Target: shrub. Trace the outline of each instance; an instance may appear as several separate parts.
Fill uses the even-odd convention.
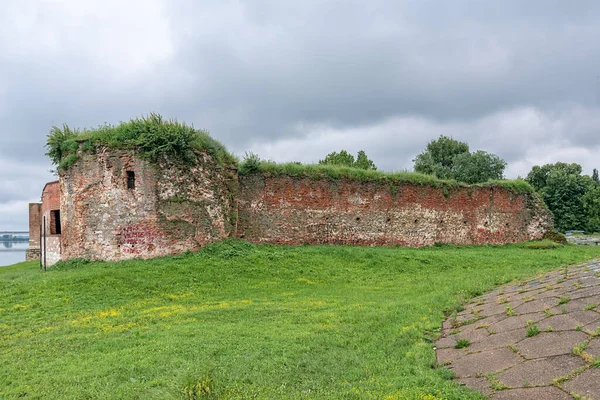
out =
[[[462,188],[481,188],[500,187],[517,194],[534,194],[533,187],[523,180],[499,180],[478,184],[470,185],[452,180],[443,180],[430,175],[413,172],[384,172],[376,170],[368,170],[344,166],[324,164],[302,164],[295,162],[279,164],[271,161],[263,161],[252,153],[248,153],[238,169],[239,175],[247,175],[251,173],[260,173],[269,176],[287,176],[318,179],[328,178],[333,180],[340,179],[347,179],[368,182],[376,182],[389,183],[391,190],[395,191],[395,185],[404,184],[411,184],[423,186],[431,186],[443,189],[446,188],[448,197],[453,189]],[[249,168],[243,165],[250,160]]]
[[[549,240],[558,243],[563,244],[567,244],[567,240],[565,236],[561,233],[553,229],[549,229],[551,230],[546,231],[541,239],[545,240]]]
[[[540,241],[533,241],[526,244],[525,243],[525,248],[532,249],[552,249],[560,247],[562,247],[562,245],[553,241],[549,240],[544,240]]]
[[[192,164],[196,160],[195,153],[199,151],[205,151],[212,155],[220,163],[236,163],[235,157],[229,153],[222,144],[210,137],[207,131],[197,130],[192,127],[174,120],[166,120],[158,114],[152,113],[147,116],[135,119],[115,125],[106,124],[94,129],[87,129],[83,131],[69,128],[65,123],[62,128],[54,126],[49,132],[46,145],[47,153],[53,163],[61,169],[68,169],[77,161],[80,141],[82,151],[92,152],[101,147],[107,147],[119,149],[136,149],[140,156],[155,162],[164,155]]]
[[[246,152],[242,162],[239,164],[238,171],[240,174],[244,175],[258,171],[260,166],[261,161],[260,157],[256,154],[252,152]]]

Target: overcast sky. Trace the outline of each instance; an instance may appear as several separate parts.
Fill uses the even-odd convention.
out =
[[[239,157],[249,150],[268,160],[315,162],[331,151],[347,150],[353,153],[363,149],[381,170],[412,170],[412,160],[430,140],[444,134],[469,143],[472,150],[481,149],[497,154],[508,162],[507,177],[525,176],[533,165],[560,161],[581,163],[587,175],[600,163],[600,2],[596,0],[399,1],[257,0],[163,0],[58,0],[38,1],[0,0],[0,229],[27,229],[27,202],[38,201],[45,182],[55,179],[43,147],[50,127],[66,123],[74,127],[93,127],[105,122],[116,123],[154,111],[208,130]]]

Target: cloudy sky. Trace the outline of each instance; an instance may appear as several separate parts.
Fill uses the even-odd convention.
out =
[[[276,161],[316,162],[327,153],[344,149],[354,153],[363,148],[382,170],[412,170],[412,160],[430,140],[443,133],[468,142],[473,150],[481,149],[498,154],[508,162],[507,177],[525,176],[532,165],[558,161],[579,162],[588,174],[600,163],[600,2],[594,0],[454,1],[212,0],[58,0],[36,1],[0,0],[0,229],[27,229],[27,202],[38,201],[44,183],[54,179],[43,145],[50,127],[64,123],[77,127],[93,127],[105,122],[116,123],[153,111],[204,128],[240,157],[247,150]]]

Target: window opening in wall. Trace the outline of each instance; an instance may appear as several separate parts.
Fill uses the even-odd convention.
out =
[[[127,171],[127,188],[131,190],[135,189],[135,172],[133,171]]]
[[[61,225],[60,214],[60,210],[51,210],[50,213],[50,234],[56,235],[60,235],[61,233]]]

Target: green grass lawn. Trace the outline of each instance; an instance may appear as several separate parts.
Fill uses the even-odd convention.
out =
[[[252,245],[241,241],[226,241],[192,254],[144,261],[137,260],[117,263],[65,263],[43,274],[34,261],[0,269],[0,398],[98,399],[290,398],[407,399],[478,399],[482,397],[452,382],[449,370],[436,367],[432,341],[438,334],[445,313],[459,308],[462,301],[511,280],[529,277],[558,267],[600,256],[600,247],[587,246],[529,250],[522,245],[455,247],[447,246],[418,249],[353,247]]]

